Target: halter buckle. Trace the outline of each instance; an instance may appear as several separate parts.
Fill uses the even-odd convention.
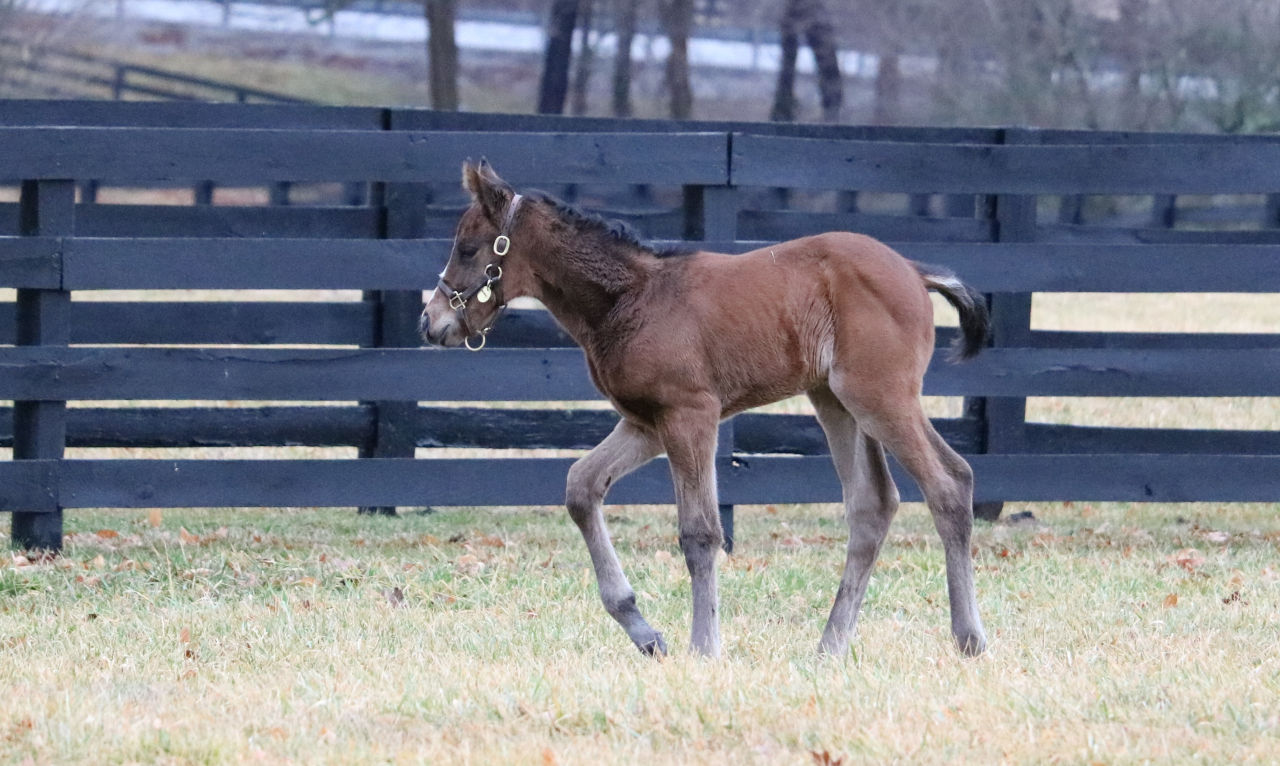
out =
[[[498,256],[504,256],[508,253],[510,245],[510,240],[508,236],[504,234],[500,234],[495,239],[493,245],[493,252]]]
[[[460,311],[466,306],[466,300],[460,292],[454,292],[449,299],[449,306],[455,311]]]

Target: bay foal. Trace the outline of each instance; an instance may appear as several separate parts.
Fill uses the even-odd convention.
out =
[[[715,462],[718,423],[739,412],[801,393],[808,394],[827,438],[843,491],[849,534],[844,572],[818,648],[833,655],[846,652],[871,571],[900,499],[883,451],[887,447],[921,487],[944,546],[953,639],[964,654],[979,655],[987,645],[976,602],[970,548],[973,479],[969,465],[939,437],[920,408],[921,381],[934,347],[934,322],[927,290],[939,291],[959,312],[962,332],[954,356],[966,359],[981,350],[988,329],[983,298],[947,271],[910,262],[877,240],[849,233],[829,233],[790,241],[741,255],[654,252],[625,230],[538,193],[519,195],[484,161],[463,166],[464,185],[474,198],[458,224],[451,258],[423,313],[420,328],[426,341],[446,346],[481,346],[507,301],[524,295],[539,299],[583,349],[592,379],[622,416],[613,432],[569,470],[566,503],[587,544],[605,608],[644,653],[666,653],[665,641],[642,616],[607,533],[601,504],[613,482],[664,452],[668,457],[677,499],[679,539],[693,583],[692,649],[708,657],[720,654],[716,557],[723,540],[718,513]]]

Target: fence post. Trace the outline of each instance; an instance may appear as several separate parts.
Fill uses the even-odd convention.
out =
[[[374,411],[373,431],[360,447],[359,456],[363,458],[413,458],[416,446],[418,405],[416,401],[380,401],[367,403]],[[363,299],[374,304],[374,347],[416,347],[420,345],[416,327],[423,306],[421,290],[375,290],[363,292]],[[381,207],[382,217],[380,236],[384,238],[421,238],[425,232],[425,216],[428,185],[423,183],[378,183],[373,185],[371,202]],[[395,515],[395,507],[366,506],[359,509],[359,513]]]
[[[985,453],[1006,454],[1026,451],[1026,399],[1017,397],[985,397],[966,402],[966,415],[980,417],[984,425],[983,440]],[[1032,293],[997,293],[988,297],[991,313],[991,346],[996,347],[1030,346]],[[1035,242],[1037,196],[1023,194],[999,194],[992,198],[989,213],[996,221],[995,241],[1002,242]],[[975,517],[990,521],[998,520],[1003,508],[1002,500],[975,504]],[[1001,144],[1027,144],[1036,142],[1034,134],[1024,129],[1007,129],[1002,131]]]
[[[684,186],[684,236],[685,240],[724,242],[735,242],[737,235],[738,197],[736,188],[728,186]],[[734,433],[733,424],[731,420],[721,423],[718,433],[716,455],[719,473],[723,473],[734,455]],[[732,554],[734,541],[734,507],[730,504],[722,504],[718,507],[724,536],[724,550]]]
[[[13,460],[48,459],[59,460],[63,457],[66,438],[65,401],[15,401],[13,411]],[[17,346],[66,346],[70,338],[70,295],[68,291],[43,289],[18,289],[16,304]],[[21,188],[19,232],[27,236],[69,236],[74,232],[75,184],[72,180],[23,181]],[[62,545],[62,510],[56,499],[56,488],[50,488],[55,498],[54,507],[41,511],[16,511],[12,513],[11,541],[17,548],[59,551]]]

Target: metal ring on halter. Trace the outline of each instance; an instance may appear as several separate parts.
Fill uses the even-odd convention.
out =
[[[498,256],[505,256],[509,250],[510,244],[510,240],[508,236],[504,234],[500,234],[495,238],[493,245],[493,252]]]
[[[490,283],[500,280],[502,276],[502,269],[500,265],[492,262],[491,264],[487,265],[484,272],[486,277]],[[496,274],[491,274],[490,269],[496,269]]]
[[[486,329],[477,333],[481,339],[478,346],[472,346],[471,341],[472,336],[468,336],[464,341],[464,344],[467,349],[474,352],[483,349],[487,341],[487,335],[490,330]]]

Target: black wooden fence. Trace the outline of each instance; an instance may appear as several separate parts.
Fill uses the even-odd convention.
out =
[[[1280,335],[1042,332],[1029,326],[1034,292],[1280,292],[1280,233],[1276,219],[1280,142],[1267,139],[986,129],[944,130],[596,120],[291,106],[0,102],[0,179],[9,179],[18,200],[0,203],[0,286],[17,288],[11,320],[1,320],[0,395],[11,400],[11,461],[0,463],[0,510],[12,510],[15,545],[57,547],[64,507],[539,505],[560,503],[569,458],[413,459],[415,447],[582,449],[602,439],[615,421],[610,412],[580,407],[497,409],[451,402],[597,400],[580,355],[542,311],[512,311],[483,353],[418,349],[414,329],[423,290],[434,286],[462,200],[457,190],[460,161],[485,155],[515,184],[548,186],[631,219],[657,239],[690,239],[727,252],[810,231],[853,229],[883,237],[912,258],[947,265],[992,295],[994,348],[966,365],[933,364],[925,393],[966,397],[965,416],[936,423],[976,469],[978,500],[1266,501],[1280,499],[1280,432],[1086,427],[1026,423],[1028,396],[1280,396]],[[720,491],[725,504],[836,501],[841,494],[817,425],[808,417],[748,413],[721,429]],[[1081,223],[1082,195],[1142,195],[1174,210],[1183,194],[1255,195],[1267,217],[1245,232],[1169,228],[1175,217],[1156,215],[1158,226],[1122,229]],[[66,459],[66,447],[356,446],[359,458],[315,460]],[[360,290],[360,300],[93,300],[96,290]],[[624,503],[670,502],[666,466],[659,462],[622,481],[609,498]],[[143,204],[107,191],[166,188],[180,204]],[[1058,218],[1037,215],[1039,198],[1060,198]],[[219,194],[258,189],[265,205]],[[907,479],[903,497],[919,497]]]

